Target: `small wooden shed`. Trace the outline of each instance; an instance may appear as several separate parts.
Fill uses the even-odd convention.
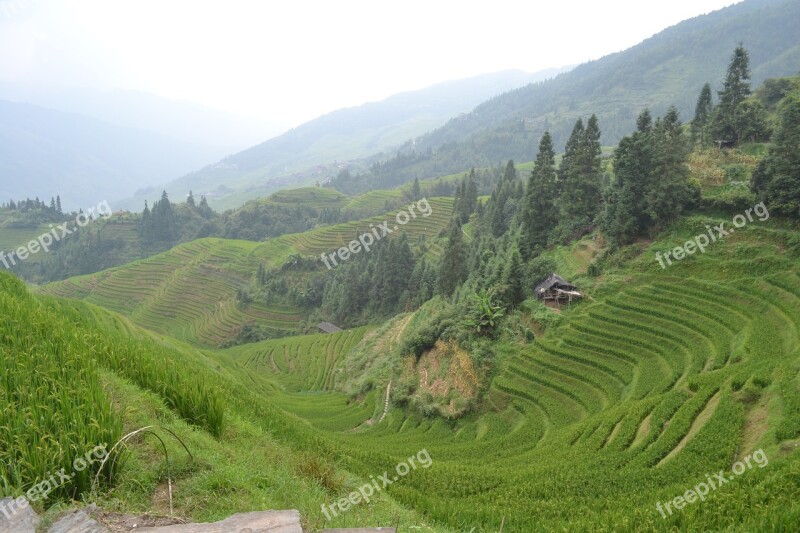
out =
[[[534,291],[537,299],[555,302],[559,304],[565,301],[570,304],[573,299],[583,298],[583,296],[577,289],[577,287],[556,273],[552,273],[549,277],[536,285]]]

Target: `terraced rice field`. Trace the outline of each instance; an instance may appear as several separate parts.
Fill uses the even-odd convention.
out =
[[[336,379],[342,379],[342,365],[346,355],[363,337],[368,328],[362,327],[331,334],[321,334],[266,341],[223,350],[219,355],[232,360],[248,371],[263,377],[274,385],[273,390],[280,391],[275,397],[277,405],[308,420],[316,427],[323,430],[338,431],[352,430],[366,421],[373,415],[374,392],[363,403],[350,405],[345,395],[333,391]]]
[[[137,324],[151,330],[199,345],[215,346],[232,337],[243,324],[251,323],[260,324],[274,330],[277,335],[294,330],[299,322],[305,318],[301,310],[284,304],[237,306],[236,289],[248,285],[261,262],[272,268],[280,267],[291,255],[299,253],[317,259],[321,253],[333,251],[385,220],[395,221],[395,212],[361,221],[320,228],[306,233],[287,235],[261,243],[208,238],[177,246],[167,252],[114,269],[46,285],[39,290],[43,294],[82,299],[128,316]],[[435,198],[430,201],[432,212],[427,218],[419,216],[399,228],[413,238],[436,236],[449,222],[452,209],[452,198]],[[305,274],[288,272],[290,276],[301,276]]]
[[[100,234],[105,239],[121,239],[128,243],[138,243],[140,240],[138,223],[130,220],[122,220],[114,218],[103,224]]]
[[[777,485],[790,500],[799,496],[797,461],[781,460],[800,443],[800,273],[795,269],[727,282],[708,277],[637,276],[620,290],[567,312],[564,323],[530,345],[498,345],[497,371],[485,399],[485,410],[455,424],[423,418],[395,406],[382,422],[347,431],[347,424],[332,422],[327,428],[352,468],[366,475],[379,473],[424,447],[430,452],[435,467],[413,474],[391,489],[393,497],[455,530],[497,530],[504,515],[506,531],[552,530],[570,522],[577,529],[616,529],[622,524],[645,531],[690,525],[700,531],[708,524],[747,524],[752,508],[768,505]],[[317,336],[303,340],[275,341],[251,353],[246,346],[236,353],[252,372],[269,373],[284,385],[265,392],[281,406],[324,429],[323,420],[366,419],[382,405],[384,385],[377,385],[366,402],[345,405],[341,396],[330,394],[330,344],[341,344],[331,336]],[[700,505],[689,506],[664,521],[654,504],[670,500],[714,472],[730,470],[732,464],[761,446],[770,455],[770,466],[743,474]],[[780,405],[764,424],[755,424],[756,404]],[[723,270],[736,261],[716,265]]]
[[[370,214],[385,211],[386,204],[393,205],[404,202],[406,198],[405,194],[399,189],[394,189],[390,190],[374,190],[360,195],[350,200],[342,209],[349,213],[362,214]]]
[[[431,213],[427,218],[418,214],[416,218],[411,218],[406,225],[397,225],[395,218],[396,214],[400,209],[381,215],[358,221],[321,228],[300,234],[280,237],[291,243],[293,248],[303,254],[317,256],[324,252],[330,252],[340,247],[345,246],[359,235],[370,231],[370,225],[376,227],[385,221],[389,221],[389,230],[397,229],[396,235],[403,231],[413,239],[423,236],[430,238],[436,236],[443,228],[447,227],[452,212],[453,198],[434,198],[429,200],[431,207]]]
[[[44,224],[34,228],[10,228],[0,227],[0,251],[10,252],[17,249],[22,246],[26,246],[29,242],[36,239],[41,235],[48,232],[50,229],[48,225]],[[36,262],[40,261],[48,255],[41,250],[40,252],[29,256],[26,262]],[[0,268],[5,268],[0,262]]]
[[[131,317],[137,324],[154,331],[199,344],[214,346],[231,337],[242,324],[258,323],[279,331],[293,330],[303,315],[296,309],[282,305],[267,308],[255,305],[239,308],[234,300],[237,288],[246,285],[258,264],[249,255],[258,247],[257,243],[216,239],[203,239],[179,246],[167,252],[123,267],[47,285],[40,289],[42,293],[65,297],[80,298]]]
[[[269,202],[290,206],[302,205],[316,209],[333,208],[341,208],[346,205],[349,199],[346,195],[334,189],[318,187],[304,187],[302,188],[285,190],[274,193],[268,199]]]

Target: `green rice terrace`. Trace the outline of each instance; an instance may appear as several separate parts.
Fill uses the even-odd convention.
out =
[[[255,274],[259,264],[278,269],[298,253],[309,260],[318,269],[324,269],[319,254],[332,252],[350,242],[353,238],[386,220],[394,219],[394,211],[367,219],[319,228],[305,233],[287,235],[261,243],[208,238],[180,245],[164,253],[120,267],[47,285],[38,290],[43,294],[82,299],[128,316],[137,324],[154,331],[199,345],[216,346],[229,339],[242,324],[252,323],[267,327],[278,335],[292,332],[304,317],[302,310],[283,303],[253,304],[243,307],[238,305],[236,299],[237,288],[246,286]],[[414,239],[424,238],[434,240],[448,223],[452,212],[453,198],[431,198],[431,216],[413,218],[400,229]],[[437,254],[438,246],[434,241],[429,250]]]
[[[213,313],[205,308],[234,289],[227,281],[233,273],[245,277],[256,260],[280,261],[298,248],[310,253],[333,247],[354,228],[290,236],[263,244],[202,240],[125,268],[44,288],[48,294],[85,298],[122,315],[82,303],[29,295],[3,274],[1,339],[8,380],[0,393],[13,394],[13,379],[34,363],[60,396],[95,406],[97,424],[87,424],[81,443],[111,438],[141,425],[159,423],[185,437],[200,463],[189,463],[172,443],[176,512],[198,519],[219,519],[233,512],[271,508],[299,508],[306,529],[387,524],[441,531],[527,531],[701,530],[792,531],[800,518],[800,268],[786,250],[796,238],[776,222],[750,226],[705,253],[661,270],[653,254],[681,242],[715,219],[699,215],[682,221],[656,243],[639,243],[619,251],[618,265],[594,281],[584,275],[591,240],[553,251],[559,263],[587,287],[587,300],[564,309],[535,341],[500,342],[479,405],[463,419],[425,417],[398,401],[393,373],[353,392],[351,382],[360,378],[358,354],[366,350],[396,363],[408,358],[400,349],[410,321],[401,317],[385,326],[265,341],[222,350],[199,349],[180,341],[212,339],[245,313],[232,306]],[[106,472],[108,495],[97,494],[99,504],[121,511],[140,512],[154,505],[150,495],[163,480],[163,463],[152,445],[143,443],[119,472]],[[327,520],[321,509],[424,448],[433,464],[392,483],[377,499]],[[21,322],[59,325],[49,341],[60,361],[29,358],[42,350],[28,343],[36,337],[13,325]],[[683,509],[657,507],[722,472],[730,480]],[[18,455],[14,481],[30,480],[44,465],[23,468]],[[759,449],[767,459],[739,473],[734,468]],[[49,456],[63,460],[83,447],[66,442]],[[290,311],[261,310],[265,319],[290,322]],[[11,415],[21,439],[27,434],[24,410]],[[42,420],[55,435],[66,420]],[[74,379],[55,382],[55,364]]]
[[[650,250],[634,262],[632,270],[610,277],[598,286],[592,302],[565,311],[561,324],[526,346],[503,345],[491,386],[479,411],[456,423],[424,418],[400,408],[391,408],[382,423],[361,423],[379,414],[384,402],[384,383],[348,408],[353,428],[342,427],[344,400],[330,391],[332,367],[344,364],[335,347],[345,340],[311,336],[300,345],[271,342],[259,347],[238,347],[233,358],[243,373],[268,375],[277,404],[327,432],[355,471],[379,471],[422,447],[429,450],[435,466],[391,489],[398,501],[457,531],[496,531],[503,516],[510,531],[559,530],[615,530],[621,527],[645,531],[689,526],[698,530],[717,529],[736,524],[744,530],[791,530],[798,518],[800,418],[800,275],[795,262],[781,256],[784,235],[779,231],[753,230],[749,236],[666,274],[653,271]],[[759,448],[765,451],[770,465],[747,472],[713,493],[702,505],[689,506],[663,519],[655,508],[723,469],[730,476],[731,465]],[[377,449],[393,458],[377,462]]]

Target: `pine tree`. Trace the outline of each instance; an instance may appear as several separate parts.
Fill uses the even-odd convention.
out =
[[[463,239],[461,225],[455,220],[451,225],[448,237],[448,242],[442,256],[437,283],[437,292],[447,297],[451,296],[455,290],[467,277],[466,263],[467,259],[467,249]]]
[[[521,213],[521,226],[520,249],[523,257],[527,260],[535,255],[535,250],[546,247],[551,232],[556,226],[558,222],[558,209],[556,205],[558,195],[557,186],[557,175],[555,165],[555,154],[550,133],[546,131],[540,141],[539,148],[533,171],[530,176],[524,198]]]
[[[471,215],[475,211],[478,198],[478,191],[474,167],[468,174],[465,198],[466,205],[468,210],[468,215]]]
[[[509,200],[514,194],[517,183],[517,171],[515,166],[513,160],[509,160],[505,168],[504,172],[493,193],[487,206],[487,211],[490,230],[495,237],[499,237],[507,231],[514,214],[514,204],[509,205]]]
[[[565,150],[559,170],[560,181],[565,182],[567,181],[567,175],[572,169],[574,165],[574,160],[578,157],[581,142],[584,132],[584,126],[583,121],[580,117],[576,122],[565,146]]]
[[[770,134],[770,130],[767,117],[767,112],[763,104],[754,98],[750,98],[740,103],[736,111],[737,133],[740,140],[745,141],[755,142],[768,139]]]
[[[710,84],[706,83],[703,87],[697,101],[695,111],[694,118],[691,123],[692,141],[693,144],[698,143],[702,148],[708,145],[708,126],[711,119],[713,110],[712,94]]]
[[[719,91],[719,104],[715,110],[714,125],[714,133],[717,140],[741,142],[741,133],[736,114],[739,105],[751,95],[749,61],[749,54],[743,46],[739,45],[735,50],[728,68],[722,91]]]
[[[150,243],[153,239],[152,216],[150,209],[149,209],[147,201],[145,199],[144,211],[143,209],[140,230],[140,237],[144,240],[146,244]]]
[[[800,149],[800,96],[790,95],[784,99],[780,107],[779,125],[774,136],[774,141],[767,156],[760,161],[753,175],[752,189],[761,201],[768,205],[770,210],[800,220]]]
[[[511,307],[515,306],[524,300],[525,296],[525,273],[522,260],[518,250],[515,247],[508,256],[505,265],[502,276],[502,284],[501,297],[504,303]]]
[[[629,244],[647,225],[644,201],[644,195],[649,186],[652,173],[652,141],[651,130],[646,126],[629,137],[623,137],[614,153],[615,180],[606,192],[604,213],[602,218],[601,227],[611,241],[616,244]]]
[[[57,195],[56,198],[56,210],[59,215],[63,214],[61,200],[59,195]]]
[[[464,180],[457,187],[454,205],[454,211],[458,216],[462,224],[467,222],[469,215],[468,206],[466,202],[466,185]]]
[[[197,206],[196,205],[193,195],[192,191],[190,190],[189,194],[186,201],[187,205],[193,208]]]
[[[600,131],[596,116],[592,114],[584,130],[581,119],[577,122],[568,141],[561,171],[563,181],[559,199],[560,221],[570,230],[582,229],[591,224],[601,208],[602,192],[602,185]]]
[[[416,200],[421,198],[421,191],[419,182],[418,178],[415,178],[413,183],[412,190],[412,200]]]
[[[515,182],[518,176],[516,168],[513,160],[509,160],[505,168],[502,180],[505,182]]]
[[[648,108],[645,108],[640,114],[637,118],[637,131],[640,133],[646,133],[652,130],[652,116]]]
[[[205,196],[201,196],[201,199],[199,204],[198,211],[201,216],[206,219],[211,219],[214,215],[213,211],[208,204]]]
[[[605,206],[601,222],[602,229],[614,244],[627,244],[653,227],[659,228],[696,202],[700,193],[689,180],[687,164],[689,149],[676,109],[672,107],[653,127],[649,111],[644,110],[637,121],[638,129],[634,134],[621,140],[614,154],[615,180],[605,193]]]
[[[158,229],[161,240],[169,242],[173,241],[177,239],[177,229],[175,216],[171,203],[165,190],[163,190],[161,198],[158,203]]]
[[[654,161],[650,186],[645,195],[645,209],[656,229],[661,229],[663,225],[673,220],[699,199],[699,191],[689,180],[687,161],[690,150],[679,117],[677,109],[673,106],[668,111],[662,120],[658,121],[654,130]]]

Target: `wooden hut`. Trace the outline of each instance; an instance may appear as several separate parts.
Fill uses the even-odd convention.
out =
[[[552,273],[549,277],[536,285],[534,292],[537,298],[546,302],[550,301],[559,304],[563,302],[571,303],[572,300],[584,297],[577,289],[577,287],[556,273]]]

